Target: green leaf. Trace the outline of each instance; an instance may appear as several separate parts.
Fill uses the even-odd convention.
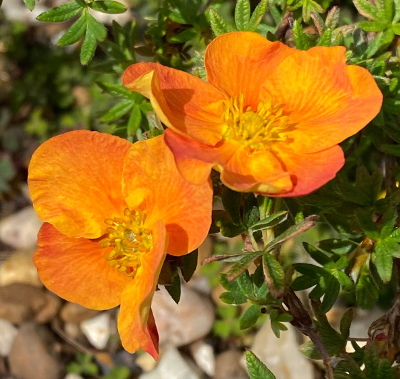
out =
[[[247,30],[250,31],[255,31],[260,23],[266,12],[268,3],[268,0],[261,0],[260,2],[255,9],[250,19]]]
[[[307,37],[300,23],[296,20],[294,22],[293,29],[294,41],[297,49],[302,50],[306,50],[310,48],[310,45]]]
[[[111,95],[119,98],[124,99],[134,100],[134,95],[135,93],[120,84],[114,84],[107,82],[96,82],[97,85],[105,92]]]
[[[319,281],[319,277],[310,278],[310,277],[306,275],[303,275],[298,277],[292,282],[291,287],[292,287],[294,291],[299,291],[307,289],[316,285]]]
[[[375,247],[376,262],[375,262],[378,273],[383,282],[388,283],[392,276],[393,261],[392,254],[392,244],[386,242],[386,240],[381,240],[383,241],[378,241]],[[396,243],[397,248],[399,247]]]
[[[280,264],[274,256],[268,253],[263,255],[263,266],[265,278],[267,284],[270,292],[275,298],[281,298],[283,295],[285,287],[285,274]]]
[[[86,29],[86,17],[83,13],[71,26],[66,32],[60,39],[58,43],[59,46],[63,46],[70,45],[77,42],[84,34]]]
[[[383,224],[380,235],[381,239],[384,239],[390,236],[394,228],[398,216],[396,208],[391,208],[393,209],[389,209],[383,216],[382,220]]]
[[[375,20],[376,15],[378,14],[378,10],[370,1],[366,0],[353,0],[353,2],[359,13],[365,17],[371,19],[371,20]]]
[[[41,14],[36,19],[43,22],[59,22],[66,21],[71,19],[84,10],[79,4],[74,1],[51,9]]]
[[[395,229],[391,234],[390,237],[396,242],[400,242],[400,228]]]
[[[124,100],[113,107],[104,115],[101,117],[101,121],[106,122],[110,122],[114,121],[118,119],[129,112],[133,107],[135,103],[131,100]]]
[[[250,14],[251,10],[250,5],[250,1],[248,0],[237,0],[236,6],[235,9],[235,22],[237,30],[242,31],[248,30],[247,29],[249,24],[250,18]]]
[[[379,355],[376,346],[373,344],[367,344],[364,351],[364,355],[365,373],[368,377],[369,378],[378,378],[379,366]]]
[[[241,198],[241,193],[232,190],[225,186],[222,191],[222,202],[225,210],[232,221],[236,225],[240,226],[242,223],[240,210]]]
[[[198,31],[194,28],[189,28],[180,33],[179,34],[172,37],[169,40],[170,43],[183,43],[191,40],[197,36],[198,35]]]
[[[340,9],[338,6],[334,6],[328,13],[325,22],[326,28],[333,30],[336,28],[339,23],[340,15]]]
[[[244,293],[247,297],[251,297],[254,296],[253,285],[252,281],[250,278],[248,271],[247,270],[237,278],[236,281],[242,293]]]
[[[29,8],[28,9],[32,11],[34,9],[36,0],[24,0],[25,5]],[[2,2],[1,0],[0,5],[1,7]]]
[[[106,0],[104,1],[94,1],[88,4],[90,8],[91,8],[96,11],[109,14],[117,14],[124,13],[127,9],[124,5],[116,1],[110,1]]]
[[[288,211],[279,211],[269,216],[264,219],[257,222],[250,227],[251,231],[254,232],[263,230],[267,228],[271,228],[287,220],[288,215]]]
[[[318,350],[315,346],[313,342],[311,340],[302,344],[299,348],[300,352],[306,357],[310,359],[314,359],[316,360],[321,359],[321,356]]]
[[[383,31],[389,28],[389,26],[386,22],[378,21],[362,21],[358,23],[358,26],[363,30],[369,32],[378,32]]]
[[[276,378],[270,370],[249,350],[247,350],[245,354],[246,356],[246,361],[249,374],[250,378],[253,379],[276,379]]]
[[[127,135],[129,136],[133,136],[139,128],[141,124],[142,118],[142,114],[140,110],[140,106],[136,104],[133,107],[128,123],[127,130]]]
[[[247,297],[243,294],[239,292],[225,292],[220,295],[221,302],[222,301],[228,304],[236,305],[243,304],[247,302]]]
[[[210,22],[212,30],[216,36],[233,31],[234,31],[234,28],[225,21],[219,13],[214,10],[214,9],[210,8],[209,12]]]
[[[256,323],[258,319],[261,314],[261,309],[263,308],[259,305],[255,304],[253,304],[244,312],[240,319],[240,329],[246,329],[251,327]]]
[[[97,46],[96,39],[96,38],[92,32],[92,31],[87,28],[85,36],[83,43],[81,47],[80,60],[82,65],[85,65],[89,63],[92,59],[94,55]]]
[[[173,275],[173,280],[171,285],[165,285],[165,288],[175,302],[176,303],[178,304],[180,300],[181,294],[181,284],[179,275],[178,275],[176,271],[174,277]]]
[[[190,253],[183,256],[182,259],[182,264],[180,267],[181,272],[185,282],[188,282],[192,277],[197,267],[198,259],[198,250],[196,249]]]
[[[104,26],[104,25],[99,22],[92,16],[88,13],[86,13],[87,25],[87,30],[91,32],[96,39],[96,40],[101,41],[102,41],[106,38],[107,34],[107,30]]]
[[[350,327],[353,319],[353,315],[354,313],[352,308],[349,308],[344,314],[340,322],[340,332],[345,339],[347,340],[349,336],[350,331]]]
[[[367,210],[365,210],[360,208],[355,212],[357,220],[359,223],[361,227],[368,237],[374,240],[378,240],[380,236],[380,235],[379,231],[375,223],[373,222],[371,214],[372,213]]]
[[[390,155],[397,156],[395,157],[400,157],[400,145],[396,144],[381,144],[377,146],[379,150]]]
[[[359,245],[349,240],[343,239],[344,240],[333,238],[333,239],[329,239],[323,240],[318,242],[318,248],[331,253],[339,255],[344,255],[350,252],[356,248]]]
[[[234,264],[231,268],[227,274],[228,276],[228,280],[233,280],[243,273],[247,268],[251,262],[262,254],[262,252],[256,252],[252,253],[248,253],[239,261]]]
[[[1,158],[0,159],[0,194],[3,193],[7,192],[11,189],[9,185],[9,182],[14,179],[16,175],[16,171],[12,162],[10,158],[6,156]]]
[[[320,39],[317,44],[317,46],[324,46],[328,47],[331,46],[332,30],[330,29],[326,29],[323,33]]]
[[[327,290],[324,295],[320,308],[320,312],[325,313],[327,313],[332,307],[336,301],[339,295],[340,291],[340,285],[338,281],[333,275],[327,274],[324,277],[325,285],[327,289]]]
[[[385,21],[389,24],[393,23],[392,22],[393,16],[393,7],[392,0],[375,0],[375,4],[378,10],[379,18]]]

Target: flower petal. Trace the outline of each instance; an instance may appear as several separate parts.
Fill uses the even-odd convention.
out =
[[[147,215],[146,224],[150,225],[160,219],[165,223],[169,240],[167,252],[173,255],[184,255],[196,249],[206,238],[211,223],[212,201],[213,194],[210,182],[207,181],[200,185],[194,185],[185,180],[177,170],[173,155],[164,142],[163,135],[149,140],[135,143],[128,152],[125,163],[123,192],[130,209],[143,208]]]
[[[228,187],[234,190],[242,192],[261,192],[267,194],[271,194],[284,193],[292,189],[292,182],[289,173],[285,171],[277,158],[269,151],[262,150],[251,152],[240,146],[227,164],[222,167],[221,174],[221,181]]]
[[[223,141],[215,147],[206,145],[202,143],[176,133],[169,129],[167,129],[164,134],[164,138],[165,142],[173,153],[177,167],[182,176],[188,181],[194,184],[202,184],[208,180],[212,168],[217,164],[227,163],[234,153],[235,149],[233,145],[228,145]]]
[[[274,103],[284,104],[284,111],[288,113],[291,122],[295,124],[293,131],[287,134],[293,141],[290,147],[300,153],[310,153],[324,150],[337,144],[356,133],[375,117],[379,111],[382,103],[382,95],[372,76],[366,69],[356,66],[346,66],[345,47],[316,47],[306,51],[299,51],[285,60],[273,71],[264,86],[261,97],[272,96]]]
[[[167,238],[166,230],[161,220],[154,224],[153,233],[153,247],[151,251],[143,255],[141,261],[141,265],[137,272],[135,277],[131,283],[126,287],[122,294],[121,301],[121,308],[118,319],[118,328],[122,344],[125,350],[132,353],[140,349],[145,350],[156,359],[158,358],[158,338],[153,317],[150,308],[152,299],[158,282],[158,278],[166,255],[165,249]]]
[[[99,238],[104,232],[105,226],[104,222],[106,218],[120,217],[126,205],[122,195],[122,172],[125,155],[131,145],[128,141],[108,134],[82,130],[71,132],[52,138],[41,145],[33,154],[29,167],[28,183],[34,207],[40,219],[53,225],[61,232],[71,237]]]
[[[310,154],[297,154],[287,151],[281,151],[277,153],[287,171],[290,173],[293,183],[293,189],[287,193],[277,194],[273,194],[270,196],[281,197],[289,197],[306,195],[319,188],[335,177],[337,172],[341,169],[345,161],[343,152],[340,146],[337,145],[321,152]]]
[[[124,73],[122,80],[124,85],[131,90],[139,92],[150,99],[154,109],[164,124],[181,133],[189,135],[205,143],[214,144],[221,140],[223,130],[222,113],[222,101],[226,97],[206,82],[195,76],[184,72],[153,63],[139,63],[130,66]]]
[[[205,65],[207,73],[207,79],[209,83],[218,89],[228,97],[239,97],[242,92],[245,96],[245,101],[247,105],[251,105],[253,109],[257,108],[260,90],[270,72],[274,70],[281,62],[296,51],[279,42],[271,42],[257,33],[247,32],[233,32],[224,34],[213,40],[207,48],[205,55]]]
[[[113,249],[109,248],[102,248],[98,242],[82,238],[71,238],[61,233],[48,223],[44,223],[40,230],[38,237],[38,244],[39,248],[34,255],[34,262],[37,268],[40,279],[48,289],[64,299],[77,303],[88,308],[102,310],[117,307],[120,303],[120,299],[123,289],[133,280],[115,269],[109,267],[105,257]]]

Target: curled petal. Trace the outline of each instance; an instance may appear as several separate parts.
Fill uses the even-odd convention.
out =
[[[271,42],[257,33],[247,32],[232,32],[220,36],[213,40],[207,48],[205,55],[205,64],[208,82],[218,89],[228,97],[239,97],[242,92],[244,95],[246,104],[252,106],[255,110],[257,107],[261,86],[263,85],[267,77],[282,61],[296,51],[279,42]]]
[[[205,143],[214,144],[220,141],[223,129],[221,103],[226,97],[210,85],[199,78],[184,72],[153,63],[139,63],[130,66],[125,72],[122,79],[124,85],[131,90],[139,92],[150,99],[154,109],[164,124],[180,133],[189,135]]]
[[[112,248],[102,248],[98,242],[82,238],[71,238],[61,233],[48,223],[44,223],[38,235],[38,244],[39,248],[34,255],[34,262],[37,268],[40,279],[49,290],[66,300],[77,303],[88,308],[102,310],[119,306],[122,292],[132,279],[108,266],[105,256],[111,252]]]
[[[224,141],[214,147],[208,146],[179,135],[168,129],[164,134],[165,140],[167,144],[171,149],[174,154],[178,169],[187,180],[193,183],[200,183],[207,179],[212,167],[221,173],[221,179],[224,184],[233,190],[247,192],[252,191],[268,193],[277,193],[290,191],[292,187],[292,183],[289,174],[284,171],[280,162],[273,154],[268,151],[258,151],[250,152],[243,147],[240,143],[232,141]]]
[[[184,255],[197,248],[204,240],[211,224],[212,200],[213,195],[211,185],[208,179],[200,185],[195,185],[187,181],[181,176],[176,167],[174,156],[164,142],[163,135],[146,141],[141,141],[133,144],[127,155],[125,163],[123,192],[131,209],[140,208],[145,210],[147,215],[146,224],[151,224],[159,220],[163,220],[167,230],[169,241],[167,253],[174,255]]]
[[[125,140],[108,134],[79,130],[60,135],[45,142],[33,154],[29,167],[28,181],[30,193],[35,210],[42,221],[50,223],[63,233],[71,237],[98,238],[103,234],[106,226],[103,220],[114,217],[120,217],[126,205],[122,195],[122,173],[125,156],[131,144]]]
[[[297,154],[290,151],[280,151],[276,153],[286,170],[290,173],[293,184],[293,188],[288,192],[280,194],[273,194],[270,196],[281,197],[290,197],[306,195],[319,188],[335,177],[336,173],[341,169],[345,161],[343,152],[340,146],[336,145],[331,148],[317,153],[307,154]]]
[[[142,255],[141,261],[141,265],[131,283],[125,289],[122,294],[121,301],[121,308],[118,320],[118,328],[122,344],[126,351],[133,353],[140,349],[147,351],[154,359],[158,359],[158,337],[153,316],[150,309],[153,296],[158,282],[158,278],[166,255],[165,249],[167,240],[166,230],[162,221],[157,221],[153,228],[153,247],[151,251]]]
[[[360,130],[378,114],[382,103],[382,95],[373,78],[366,69],[356,66],[346,66],[345,47],[316,47],[306,51],[299,51],[286,59],[274,70],[268,78],[263,88],[261,97],[272,96],[273,102],[284,105],[284,110],[289,116],[290,122],[294,124],[293,130],[287,134],[292,141],[291,148],[300,153],[309,153],[321,151],[336,145]]]

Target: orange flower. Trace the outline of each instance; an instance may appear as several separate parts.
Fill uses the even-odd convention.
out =
[[[133,144],[111,135],[87,131],[74,131],[52,138],[40,146],[33,155],[29,168],[29,187],[34,206],[41,220],[45,222],[39,233],[38,240],[39,249],[35,252],[34,261],[41,279],[47,288],[65,299],[93,309],[103,310],[121,305],[118,321],[118,328],[124,348],[131,353],[139,349],[147,350],[156,360],[158,356],[158,334],[150,307],[162,265],[167,253],[178,256],[189,253],[200,245],[206,236],[211,222],[212,191],[209,181],[199,187],[186,182],[177,171],[172,153],[164,144],[162,136]]]
[[[304,52],[292,49],[279,42],[270,42],[258,34],[247,32],[234,32],[218,36],[208,47],[205,54],[205,65],[208,83],[192,75],[153,63],[140,63],[130,66],[123,75],[123,82],[125,86],[148,97],[162,122],[170,128],[165,134],[165,141],[173,152],[178,168],[185,178],[194,183],[204,183],[212,167],[220,172],[222,182],[233,190],[258,192],[274,196],[297,196],[307,194],[321,186],[334,177],[344,162],[343,152],[337,144],[356,133],[378,114],[382,101],[382,96],[372,76],[363,68],[356,66],[346,66],[345,47],[316,47]]]

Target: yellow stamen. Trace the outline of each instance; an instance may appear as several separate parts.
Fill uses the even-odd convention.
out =
[[[271,97],[258,104],[256,113],[250,106],[244,107],[245,102],[244,95],[242,92],[239,97],[232,98],[227,102],[223,104],[223,120],[226,126],[224,137],[229,140],[236,140],[252,150],[267,149],[271,143],[286,141],[288,137],[286,134],[290,125],[288,116],[283,116],[283,109],[282,105],[273,105]]]
[[[106,229],[107,236],[99,242],[103,248],[111,246],[115,248],[104,258],[108,261],[108,267],[115,267],[119,272],[123,272],[129,277],[134,277],[138,269],[141,265],[141,259],[142,255],[150,251],[152,247],[152,230],[144,227],[146,216],[143,212],[137,211],[132,211],[127,208],[124,211],[124,218],[105,219],[105,224],[109,225]]]

